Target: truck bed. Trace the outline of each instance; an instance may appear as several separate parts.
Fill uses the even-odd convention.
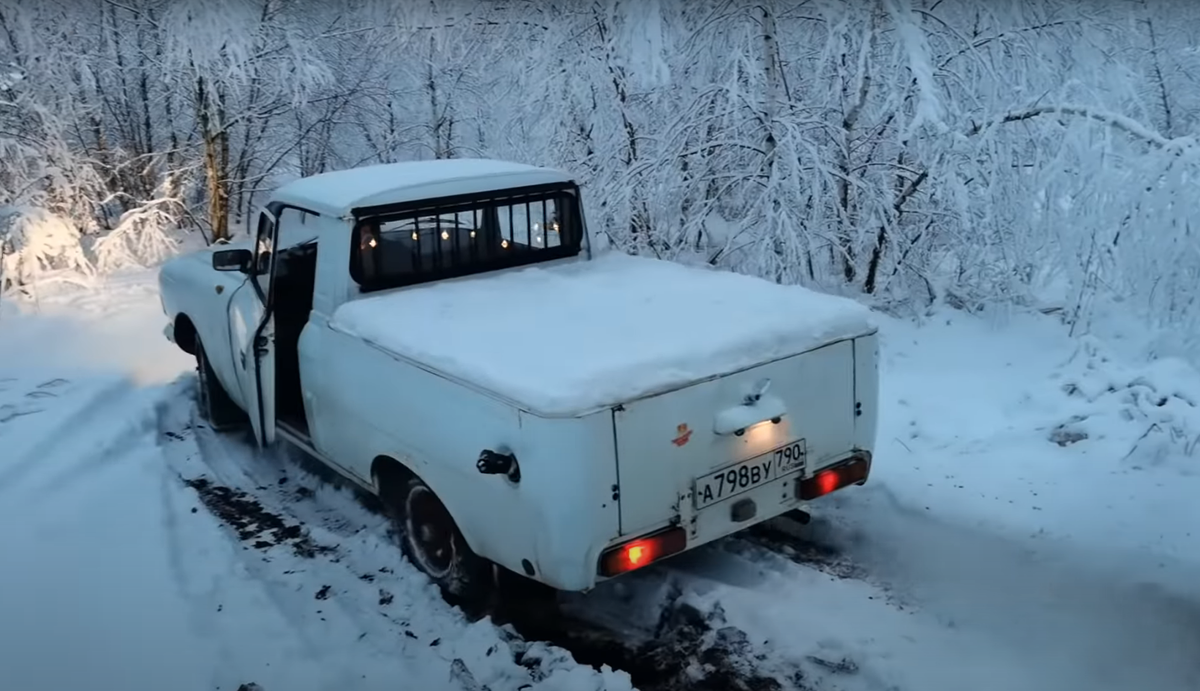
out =
[[[778,285],[749,276],[610,252],[591,260],[504,272],[377,294],[341,305],[330,325],[450,377],[479,386],[540,416],[574,416],[718,377],[876,331],[869,310],[852,300],[820,294],[800,287]]]

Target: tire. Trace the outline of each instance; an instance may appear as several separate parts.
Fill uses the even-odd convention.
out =
[[[423,481],[414,476],[406,479],[387,503],[401,548],[407,559],[440,588],[446,600],[467,610],[481,610],[490,604],[493,582],[492,565],[473,551],[466,542],[449,512],[441,501]]]
[[[206,352],[201,341],[197,337],[195,344],[199,384],[196,391],[197,405],[201,417],[216,431],[222,431],[239,426],[247,420],[246,416],[228,394],[214,372],[207,358]]]

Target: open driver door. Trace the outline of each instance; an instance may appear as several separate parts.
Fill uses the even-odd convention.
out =
[[[235,368],[246,411],[250,419],[256,441],[262,447],[274,442],[276,436],[275,385],[275,337],[272,290],[274,273],[277,218],[269,210],[261,209],[253,247],[254,259],[249,278],[232,296],[229,305],[230,333]]]

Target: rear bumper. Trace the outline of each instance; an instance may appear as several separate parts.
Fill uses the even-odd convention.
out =
[[[597,564],[597,582],[607,580],[644,566],[690,550],[777,517],[805,505],[809,502],[849,486],[865,484],[870,474],[873,456],[869,450],[856,450],[821,465],[778,480],[697,512],[690,512],[690,494],[680,497],[680,518],[669,525],[658,527],[635,536],[624,536],[602,548]],[[654,557],[634,566],[622,553],[632,548],[638,553]]]

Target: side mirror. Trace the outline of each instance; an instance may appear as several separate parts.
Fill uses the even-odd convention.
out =
[[[253,266],[253,254],[249,249],[239,248],[238,249],[218,250],[212,254],[212,265],[214,270],[223,272],[236,271],[244,273],[249,273]]]

